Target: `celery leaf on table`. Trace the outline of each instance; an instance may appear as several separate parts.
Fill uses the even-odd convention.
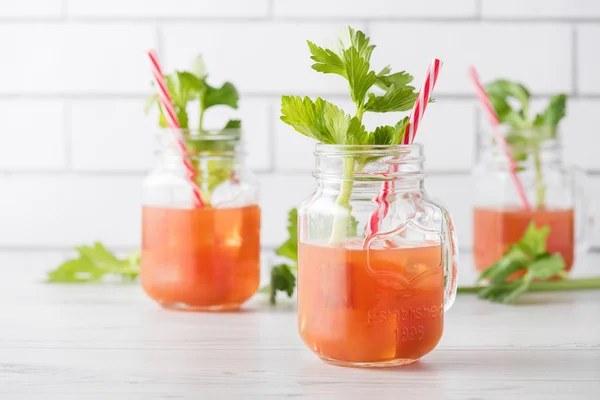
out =
[[[118,277],[124,282],[134,281],[138,277],[140,270],[140,259],[139,252],[133,253],[124,258],[119,258],[109,251],[100,243],[96,242],[93,246],[87,246],[85,245],[76,247],[77,257],[66,261],[53,271],[48,272],[47,282],[52,283],[75,283],[98,282],[109,276]]]
[[[277,294],[279,291],[287,293],[288,297],[292,297],[296,284],[296,277],[295,275],[296,267],[285,264],[278,264],[272,268],[270,275],[269,296],[269,300],[271,304],[275,304]]]
[[[476,291],[472,288],[459,288],[459,292],[477,292],[479,298],[499,303],[510,304],[514,302],[520,294],[527,292],[532,284],[538,280],[544,281],[554,277],[564,275],[565,262],[559,253],[549,254],[546,247],[548,235],[550,230],[549,225],[538,228],[532,221],[523,236],[519,241],[510,247],[500,260],[481,273],[477,282],[488,282],[484,285],[478,286]],[[510,281],[510,276],[518,276]]]

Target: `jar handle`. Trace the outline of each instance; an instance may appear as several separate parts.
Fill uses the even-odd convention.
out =
[[[441,234],[442,258],[442,266],[444,270],[444,288],[445,292],[444,299],[444,311],[449,310],[454,303],[457,291],[459,256],[458,242],[454,225],[453,220],[445,206],[438,200],[436,199],[431,201],[442,211]]]
[[[430,203],[436,206],[442,213],[441,229],[439,231],[425,228],[414,222],[414,219],[408,219],[395,229],[388,232],[372,234],[365,239],[363,246],[364,250],[369,250],[373,242],[389,237],[402,236],[406,229],[412,227],[423,232],[435,233],[441,239],[441,262],[444,274],[444,311],[449,310],[453,304],[456,296],[458,279],[458,267],[459,261],[458,248],[458,244],[453,221],[447,209],[437,200],[430,199]],[[371,252],[367,251],[367,266],[371,271],[370,253]],[[396,278],[402,280],[401,275]]]
[[[575,234],[576,250],[578,254],[587,252],[591,246],[593,230],[595,225],[594,216],[595,205],[592,197],[589,192],[589,180],[583,169],[576,167],[572,168],[574,179],[575,213]]]

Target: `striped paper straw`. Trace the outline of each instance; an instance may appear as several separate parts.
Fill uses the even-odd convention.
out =
[[[517,192],[523,207],[526,210],[530,210],[531,207],[526,196],[524,187],[517,174],[517,164],[512,155],[506,138],[500,131],[500,122],[492,104],[488,94],[485,89],[480,80],[477,72],[474,67],[469,67],[469,73],[470,77],[476,88],[476,95],[486,113],[496,141],[503,151],[506,156],[509,163],[509,168],[511,176],[517,190]]]
[[[186,169],[186,177],[192,186],[193,192],[193,199],[195,207],[203,207],[204,203],[201,196],[199,188],[194,180],[196,171],[188,158],[187,148],[181,135],[180,130],[180,126],[174,106],[168,91],[168,88],[158,60],[158,56],[154,50],[149,50],[148,54],[151,64],[151,68],[153,76],[157,89],[158,98],[169,127],[175,136],[176,144],[182,157],[183,163]]]
[[[403,145],[409,145],[413,143],[421,120],[425,111],[438,78],[439,72],[443,63],[435,57],[431,62],[422,87],[420,91],[410,116],[408,125],[405,131],[405,135],[403,141]],[[381,223],[388,213],[390,208],[388,197],[393,186],[393,181],[385,181],[382,189],[374,201],[377,205],[376,209],[371,215],[366,228],[366,236],[365,243],[371,235],[375,234],[379,231]],[[398,164],[394,163],[388,169],[388,173],[394,173],[398,172],[399,168]]]

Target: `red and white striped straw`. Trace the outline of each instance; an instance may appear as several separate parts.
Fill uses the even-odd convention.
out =
[[[402,144],[409,145],[413,143],[421,120],[431,97],[434,88],[441,68],[443,64],[441,60],[434,58],[431,62],[427,73],[425,79],[424,83],[411,113],[406,133]]]
[[[500,121],[494,109],[488,94],[485,89],[480,80],[477,72],[474,67],[469,67],[469,73],[470,77],[476,88],[476,94],[488,117],[489,122],[493,132],[494,138],[505,154],[508,160],[510,173],[515,185],[519,197],[523,207],[526,210],[530,210],[531,207],[526,196],[524,187],[517,174],[517,164],[512,155],[506,137],[500,131]]]
[[[412,144],[416,136],[419,125],[430,99],[438,77],[443,62],[435,57],[431,62],[422,87],[420,91],[410,116],[408,125],[405,131],[405,135],[403,141],[404,146]],[[382,189],[379,194],[374,200],[377,205],[376,209],[371,215],[366,228],[366,239],[379,231],[381,222],[388,214],[390,207],[388,197],[393,186],[393,181],[385,181]],[[398,164],[394,163],[388,169],[388,173],[393,173],[398,172],[399,168]]]
[[[200,190],[194,179],[196,174],[196,171],[187,156],[188,154],[187,149],[180,132],[180,126],[174,106],[168,91],[168,88],[158,60],[158,56],[154,50],[149,50],[148,54],[151,64],[152,73],[157,89],[158,98],[169,127],[175,135],[176,143],[183,160],[184,165],[186,169],[186,177],[192,186],[193,192],[193,199],[195,207],[203,207],[204,203],[201,196]]]

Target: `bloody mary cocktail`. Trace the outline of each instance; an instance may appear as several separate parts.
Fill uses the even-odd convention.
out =
[[[299,330],[304,343],[325,361],[343,365],[372,364],[380,366],[406,364],[416,360],[433,350],[441,338],[443,328],[444,292],[444,273],[441,264],[442,253],[438,243],[421,243],[417,246],[402,248],[385,248],[364,250],[361,242],[339,246],[331,246],[299,243],[298,296]]]
[[[255,293],[259,284],[260,264],[260,244],[259,240],[260,220],[260,211],[257,204],[238,208],[210,208],[180,209],[143,206],[143,230],[141,264],[141,279],[143,287],[147,294],[164,307],[188,310],[224,310],[237,308]]]

